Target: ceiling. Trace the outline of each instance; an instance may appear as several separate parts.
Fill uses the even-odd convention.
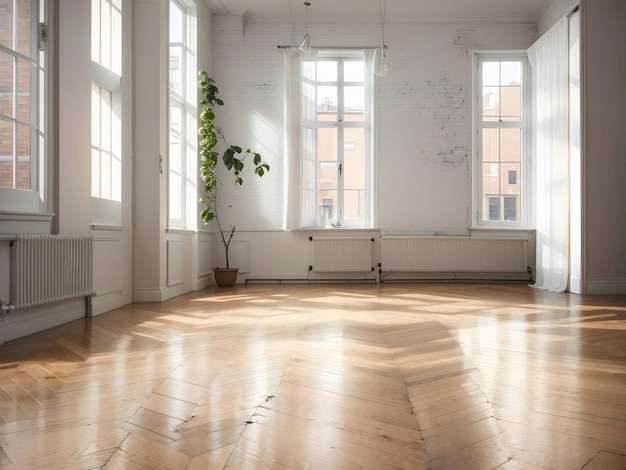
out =
[[[301,21],[307,13],[309,22],[346,22],[363,23],[380,21],[383,4],[386,22],[480,22],[525,23],[536,23],[539,18],[556,0],[309,0],[311,5],[306,7],[303,0],[204,0],[215,14],[240,14],[247,11],[249,21]]]

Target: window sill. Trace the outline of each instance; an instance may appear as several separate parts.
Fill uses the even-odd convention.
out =
[[[381,230],[378,228],[368,228],[350,227],[346,227],[340,226],[342,227],[301,227],[292,231],[329,231],[327,232],[336,231],[345,231],[366,232],[377,232]]]
[[[470,234],[476,232],[521,232],[534,233],[537,229],[530,227],[522,227],[518,226],[510,227],[486,226],[480,226],[476,227],[469,227]]]

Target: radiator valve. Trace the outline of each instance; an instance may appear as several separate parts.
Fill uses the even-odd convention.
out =
[[[0,312],[2,315],[10,313],[13,310],[15,310],[15,306],[9,303],[0,300],[1,309]]]

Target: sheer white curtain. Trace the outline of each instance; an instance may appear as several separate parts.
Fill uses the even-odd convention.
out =
[[[301,111],[300,54],[299,48],[287,47],[284,51],[284,142],[285,163],[284,186],[285,202],[283,224],[283,229],[293,229],[300,227],[300,177],[301,127],[300,123]]]
[[[568,27],[567,18],[563,18],[528,49],[528,56],[532,68],[533,86],[533,139],[535,159],[537,250],[535,287],[562,293],[567,287],[569,272],[569,138],[568,127],[569,123],[568,92],[569,75],[568,60]]]

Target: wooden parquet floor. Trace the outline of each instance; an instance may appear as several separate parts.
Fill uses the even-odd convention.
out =
[[[0,346],[0,469],[311,469],[626,470],[626,296],[579,296],[539,291],[520,284],[368,284],[258,285],[200,291],[162,303],[133,304],[91,319],[83,319]]]

